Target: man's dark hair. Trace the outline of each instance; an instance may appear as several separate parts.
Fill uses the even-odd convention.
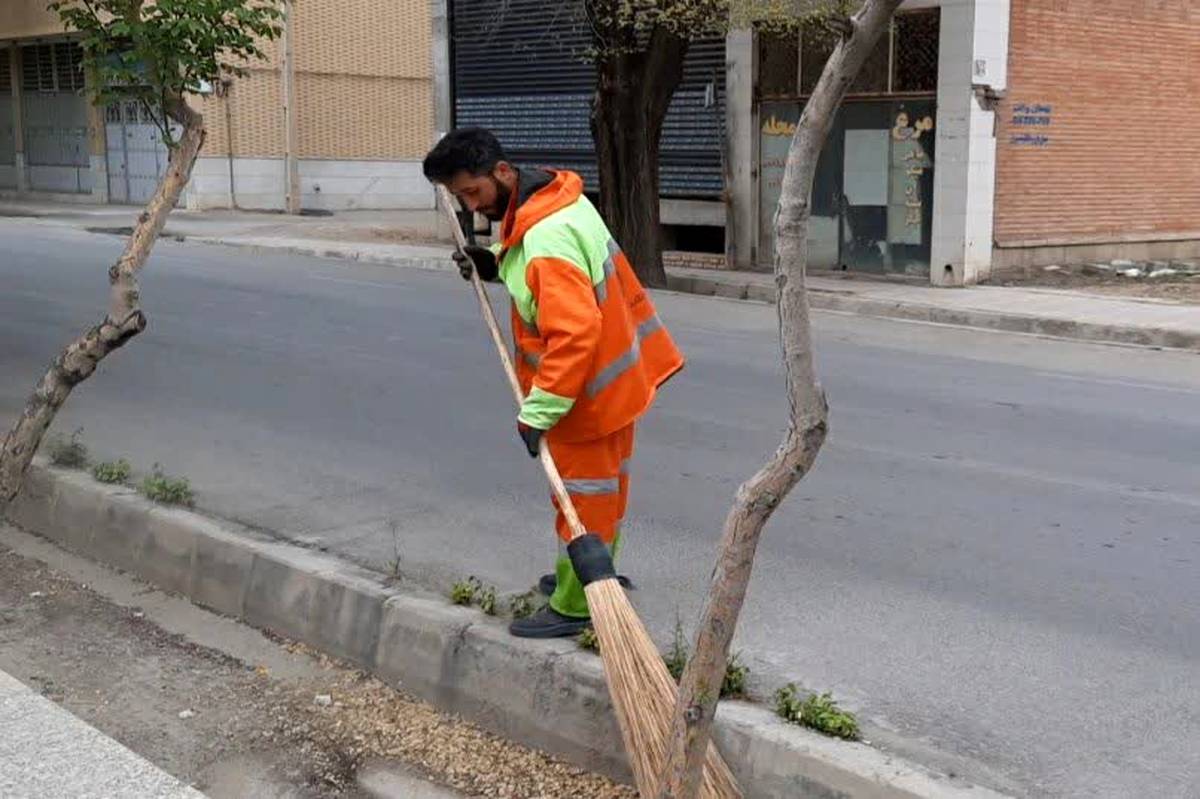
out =
[[[491,132],[481,128],[461,128],[449,132],[426,156],[423,163],[424,174],[428,180],[445,183],[464,170],[473,176],[479,176],[489,173],[499,162],[508,160],[499,141]]]

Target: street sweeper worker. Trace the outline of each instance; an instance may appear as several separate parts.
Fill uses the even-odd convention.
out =
[[[635,423],[651,406],[659,386],[684,366],[684,360],[629,263],[591,202],[584,195],[581,177],[568,171],[514,167],[496,137],[486,130],[473,128],[450,131],[425,158],[423,168],[428,180],[444,185],[467,209],[500,224],[499,241],[490,248],[467,247],[467,256],[454,255],[464,278],[470,279],[473,267],[483,281],[502,281],[512,297],[511,317],[517,374],[525,398],[515,420],[520,440],[530,456],[537,457],[541,438],[545,439],[586,531],[600,537],[615,559],[629,492],[629,462],[634,450]],[[590,623],[586,595],[565,548],[572,534],[560,509],[555,520],[559,549],[555,573],[542,576],[538,588],[550,598],[539,613],[513,621],[509,631],[519,637],[544,638],[575,635]]]

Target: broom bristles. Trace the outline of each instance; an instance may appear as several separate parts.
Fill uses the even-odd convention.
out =
[[[667,758],[667,747],[671,732],[678,694],[678,689],[658,650],[616,579],[606,579],[590,583],[585,589],[593,623],[599,640],[605,675],[636,784],[641,795],[647,799],[653,799],[657,794]],[[739,799],[742,795],[728,767],[711,741],[707,750],[700,796],[706,799]]]

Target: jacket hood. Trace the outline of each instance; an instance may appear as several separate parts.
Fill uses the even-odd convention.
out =
[[[529,194],[520,188],[506,214],[502,227],[502,248],[506,250],[518,245],[531,227],[552,214],[575,203],[583,195],[583,181],[579,175],[569,171],[544,170],[529,174],[530,183],[525,185],[534,190]],[[522,182],[528,179],[523,173]]]

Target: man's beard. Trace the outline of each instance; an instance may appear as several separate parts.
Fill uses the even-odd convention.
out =
[[[506,187],[492,175],[491,179],[496,191],[495,205],[484,211],[484,216],[493,222],[498,222],[503,221],[512,197],[512,191]]]

